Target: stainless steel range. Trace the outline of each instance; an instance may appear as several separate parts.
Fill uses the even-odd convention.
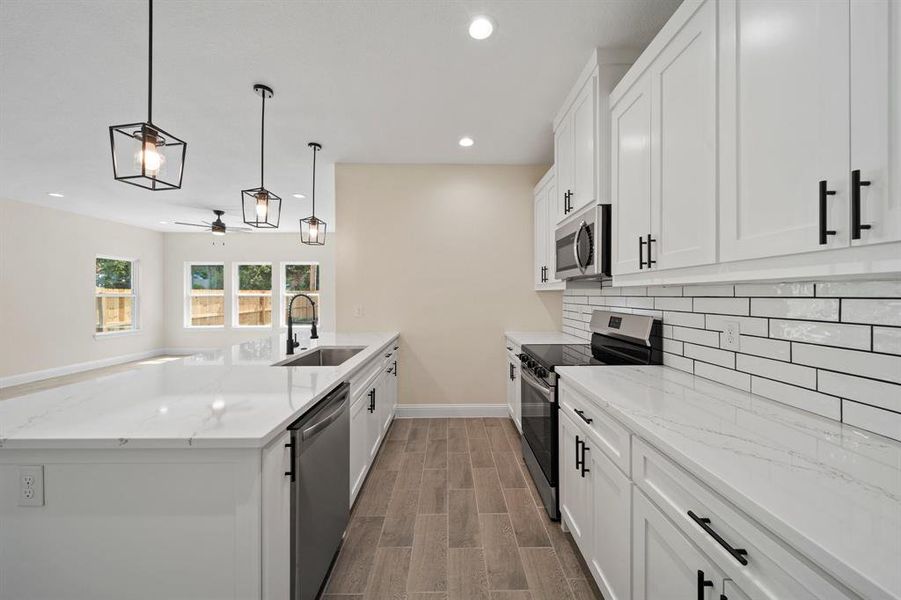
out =
[[[520,353],[522,381],[522,443],[525,462],[550,517],[555,520],[559,519],[557,488],[558,484],[558,407],[556,368],[562,366],[601,366],[662,364],[660,321],[648,316],[636,315],[598,310],[593,313],[590,325],[592,336],[590,344],[557,344],[523,345]]]

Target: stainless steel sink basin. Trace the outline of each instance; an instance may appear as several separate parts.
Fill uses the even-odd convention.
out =
[[[345,362],[364,349],[363,347],[320,347],[315,349],[303,352],[295,356],[275,365],[276,366],[305,367],[314,367],[337,366]]]

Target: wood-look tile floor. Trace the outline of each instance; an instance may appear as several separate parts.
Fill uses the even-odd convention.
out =
[[[325,592],[325,600],[387,599],[408,600],[573,600],[602,598],[570,536],[548,518],[522,460],[520,438],[511,419],[396,419],[391,426],[352,512],[348,533]]]

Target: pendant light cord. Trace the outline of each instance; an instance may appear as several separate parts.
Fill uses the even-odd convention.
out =
[[[266,91],[262,90],[261,94],[262,100],[261,123],[261,183],[260,187],[264,189],[264,148],[265,126],[265,109]]]
[[[312,187],[312,215],[315,219],[315,198],[316,166],[316,156],[318,152],[318,148],[314,146],[313,149],[313,164]]]
[[[152,124],[152,78],[153,40],[153,0],[149,0],[149,21],[148,50],[148,118],[147,120],[148,124]]]

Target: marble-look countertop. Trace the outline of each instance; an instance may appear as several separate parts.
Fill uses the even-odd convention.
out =
[[[571,335],[563,333],[559,331],[540,332],[506,331],[504,336],[517,344],[521,345],[530,344],[586,344],[586,341]]]
[[[286,358],[284,333],[159,364],[145,365],[126,371],[0,401],[0,449],[186,448],[258,448],[267,445],[326,394],[374,358],[399,336],[396,332],[349,334],[323,334],[309,346],[353,346],[366,348],[341,365],[333,367],[271,367]]]
[[[901,443],[670,368],[655,366],[625,367],[564,367],[557,369],[564,381],[593,398],[598,405],[640,436],[865,598],[901,598]]]

